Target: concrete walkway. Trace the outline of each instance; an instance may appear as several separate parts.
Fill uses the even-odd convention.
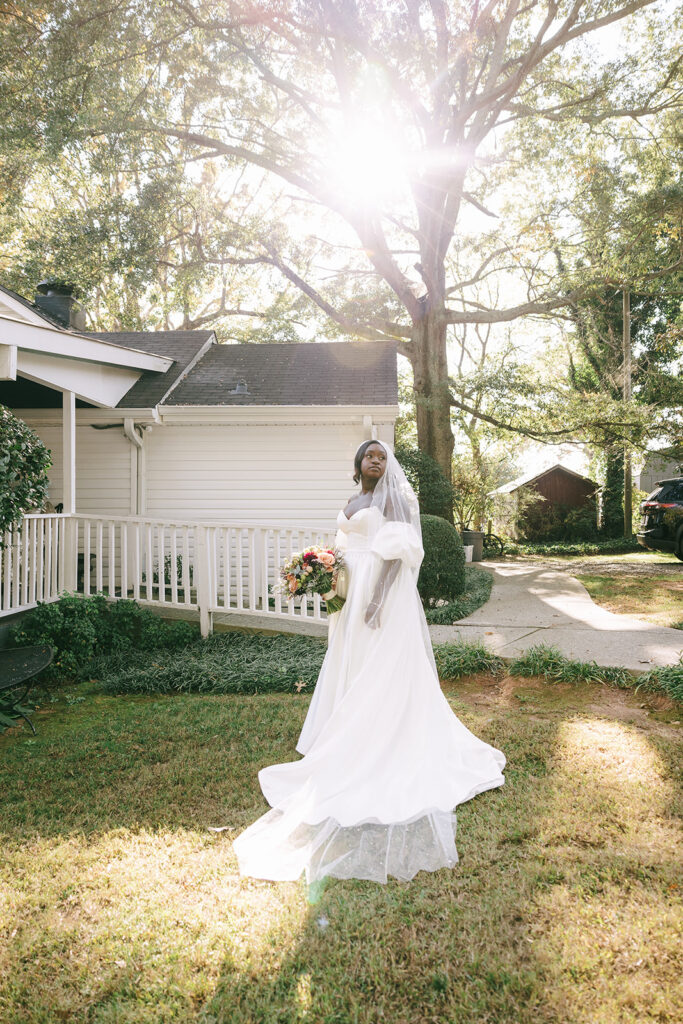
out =
[[[476,612],[452,626],[429,626],[433,642],[441,643],[456,639],[484,642],[491,650],[503,657],[514,657],[531,647],[542,643],[555,646],[569,658],[584,661],[594,661],[603,666],[621,666],[640,674],[655,666],[676,664],[683,653],[683,631],[665,627],[659,627],[629,616],[613,614],[593,603],[585,588],[566,572],[526,563],[488,563],[477,568],[494,573],[494,584],[490,600]]]

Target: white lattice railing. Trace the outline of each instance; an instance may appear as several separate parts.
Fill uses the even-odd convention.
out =
[[[6,614],[34,606],[37,602],[55,600],[69,585],[65,560],[67,546],[65,542],[68,516],[63,515],[26,515],[20,525],[3,535],[0,551],[1,578],[0,583],[0,613]]]
[[[324,620],[325,614],[320,597],[292,601],[273,591],[280,565],[290,554],[313,542],[331,543],[333,530],[294,528],[268,524],[182,522],[141,517],[95,517],[79,514],[75,515],[26,515],[18,528],[6,534],[0,556],[2,575],[0,583],[0,617],[29,608],[41,601],[55,600],[64,590],[87,595],[101,592],[110,599],[132,598],[146,605],[198,611],[203,635],[211,632],[213,613],[264,616],[285,622],[293,619]]]

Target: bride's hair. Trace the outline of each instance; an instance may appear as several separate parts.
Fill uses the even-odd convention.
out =
[[[370,439],[361,444],[356,453],[354,460],[354,474],[353,479],[356,484],[360,482],[361,476],[361,467],[364,456],[369,446],[373,444],[379,444],[386,452],[386,447],[382,442],[375,439]]]

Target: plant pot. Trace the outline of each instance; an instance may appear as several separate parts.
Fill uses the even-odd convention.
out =
[[[465,530],[461,534],[461,538],[464,546],[473,546],[472,559],[474,562],[482,560],[483,550],[483,541],[484,535],[483,531]]]

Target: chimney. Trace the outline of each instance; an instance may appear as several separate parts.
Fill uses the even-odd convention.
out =
[[[75,286],[56,279],[47,279],[37,284],[37,293],[34,300],[34,307],[48,316],[64,327],[76,331],[82,331],[86,330],[85,313],[80,307],[74,294],[76,290]]]

